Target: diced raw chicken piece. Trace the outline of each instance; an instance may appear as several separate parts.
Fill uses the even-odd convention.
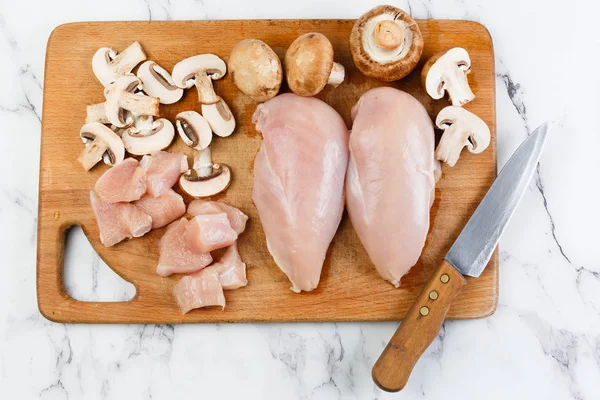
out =
[[[434,131],[430,117],[421,103],[407,93],[387,87],[370,90],[362,95],[352,111],[353,123],[350,141],[350,160],[346,180],[346,197],[348,213],[358,236],[381,276],[398,288],[401,278],[418,261],[429,229],[430,209],[435,197],[435,186],[439,165],[434,159]]]
[[[191,202],[188,206],[187,213],[193,216],[212,214],[217,214],[225,212],[232,228],[239,236],[245,229],[248,218],[248,216],[238,209],[222,202],[202,200],[203,199],[198,199]]]
[[[140,162],[141,167],[146,170],[147,188],[148,193],[155,197],[159,196],[177,183],[182,173],[186,172],[188,169],[187,157],[183,154],[179,153],[172,153],[163,151],[159,151],[151,155],[145,155]]]
[[[104,203],[94,191],[90,191],[90,199],[93,212],[96,218],[100,233],[100,241],[104,246],[109,247],[114,245],[125,239],[133,237],[140,237],[152,229],[152,221],[151,217],[132,204],[128,203]]]
[[[158,245],[160,254],[157,269],[158,276],[168,276],[175,273],[186,273],[195,272],[209,265],[212,261],[212,256],[208,253],[196,253],[187,247],[183,237],[189,222],[186,218],[182,218],[172,223],[166,228],[166,232],[160,240]]]
[[[226,304],[222,286],[221,286],[218,273],[208,268],[184,277],[180,279],[173,289],[173,293],[183,315],[193,309],[211,306],[220,306],[224,309]]]
[[[97,181],[95,185],[95,191],[100,198],[106,203],[129,202],[140,199],[146,192],[146,174],[144,170],[140,168],[137,160],[133,158],[128,158],[106,171]]]
[[[184,235],[184,239],[188,247],[193,251],[197,253],[204,253],[229,246],[233,244],[237,238],[237,233],[231,227],[226,213],[218,214],[198,215],[189,222]]]
[[[149,194],[144,195],[141,199],[133,203],[136,206],[152,217],[152,228],[154,229],[162,227],[172,222],[183,215],[186,209],[182,196],[181,196],[170,188],[158,197],[154,197]]]
[[[220,282],[224,290],[229,290],[236,289],[247,285],[246,270],[246,264],[242,261],[237,248],[237,242],[229,246],[219,261],[206,268],[209,269],[214,269],[218,273]]]
[[[264,140],[254,162],[253,200],[257,208],[266,237],[268,249],[276,263],[292,282],[292,290],[296,292],[313,290],[317,287],[327,250],[341,220],[344,206],[343,192],[345,175],[348,161],[348,131],[341,116],[327,104],[315,98],[298,96],[293,94],[282,94],[258,106],[253,118],[257,130],[261,132]]]

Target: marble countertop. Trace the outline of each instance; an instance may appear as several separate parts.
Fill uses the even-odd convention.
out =
[[[36,223],[40,131],[45,49],[50,31],[61,23],[90,20],[236,19],[273,18],[354,18],[379,2],[373,1],[235,1],[199,0],[7,1],[0,1],[0,171],[0,222],[3,277],[0,281],[0,398],[85,399],[135,399],[160,398],[341,399],[423,398],[428,399],[564,399],[591,400],[600,398],[600,274],[598,190],[600,133],[595,119],[600,109],[599,36],[595,29],[599,3],[544,1],[407,0],[390,2],[412,13],[415,18],[469,19],[481,22],[492,32],[496,58],[498,166],[502,166],[529,132],[546,119],[555,121],[537,172],[501,242],[500,295],[497,312],[487,319],[448,322],[418,363],[405,390],[398,395],[378,391],[370,377],[371,366],[396,328],[397,323],[251,324],[230,325],[67,325],[48,322],[38,312],[35,293]],[[70,233],[65,282],[72,296],[86,300],[127,299],[134,289],[115,276],[98,258],[80,232]]]

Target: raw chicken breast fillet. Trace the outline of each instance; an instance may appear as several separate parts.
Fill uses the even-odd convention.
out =
[[[222,286],[221,286],[218,273],[214,270],[209,269],[205,269],[195,273],[181,278],[178,283],[174,286],[173,291],[174,296],[181,310],[183,315],[193,309],[211,306],[221,306],[224,310],[225,306],[225,299]]]
[[[439,165],[434,159],[434,134],[432,122],[425,108],[411,95],[393,88],[383,87],[370,90],[363,94],[352,110],[353,124],[350,139],[350,159],[346,180],[346,199],[348,214],[357,233],[371,260],[382,277],[398,288],[401,278],[419,260],[429,228],[431,206],[435,196],[435,186]]]
[[[106,203],[129,202],[140,199],[146,192],[146,174],[144,170],[140,168],[137,160],[133,158],[128,158],[106,171],[96,182],[95,187],[95,191],[100,198]]]
[[[212,214],[219,214],[225,212],[232,228],[239,236],[245,229],[248,218],[248,216],[238,209],[225,203],[214,201],[209,201],[198,199],[191,202],[188,206],[187,213],[193,216]]]
[[[219,261],[206,268],[207,269],[213,269],[218,273],[219,279],[223,289],[228,290],[236,289],[247,285],[246,270],[246,265],[242,260],[238,251],[237,242],[229,246]]]
[[[100,233],[100,240],[103,245],[107,247],[113,246],[125,239],[133,237],[140,237],[152,229],[152,218],[134,205],[129,203],[109,203],[103,202],[95,192],[91,190],[90,195],[91,207],[96,218]]]
[[[182,173],[186,172],[188,169],[187,157],[183,154],[179,153],[172,153],[163,151],[159,151],[151,155],[145,155],[140,162],[140,166],[146,171],[147,189],[148,193],[154,197],[158,197],[177,183]]]
[[[158,276],[168,276],[175,273],[188,273],[197,271],[209,265],[212,261],[211,253],[196,253],[187,247],[183,238],[185,232],[189,222],[185,217],[170,224],[166,229],[165,233],[159,242],[159,259],[157,269]]]
[[[348,131],[340,115],[326,103],[311,97],[302,97],[292,94],[282,94],[258,106],[253,118],[257,130],[262,133],[263,142],[254,162],[253,200],[258,210],[269,250],[275,262],[291,281],[293,292],[310,291],[317,287],[327,250],[340,222],[344,206],[344,181],[348,160]]]
[[[144,195],[141,199],[133,203],[133,204],[152,217],[152,228],[154,229],[162,227],[172,222],[184,214],[186,209],[182,196],[181,196],[173,190],[169,188],[169,189],[156,198],[149,194]]]
[[[205,253],[232,245],[237,238],[237,233],[231,227],[226,213],[217,214],[199,215],[195,217],[189,222],[184,235],[184,239],[188,247],[193,251],[197,253]]]

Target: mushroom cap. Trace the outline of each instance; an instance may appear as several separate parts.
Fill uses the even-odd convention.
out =
[[[119,163],[124,160],[125,150],[122,140],[115,132],[105,125],[98,122],[91,122],[83,125],[80,130],[80,136],[83,142],[87,145],[94,141],[97,137],[106,143],[107,148],[103,158],[104,162],[109,165],[114,165]]]
[[[389,82],[401,79],[407,75],[417,66],[422,53],[424,44],[421,32],[416,22],[404,11],[396,7],[388,5],[383,5],[374,8],[361,16],[354,25],[350,37],[350,51],[356,67],[365,75]],[[389,24],[388,21],[398,24],[404,33],[402,34],[394,30],[383,35],[376,30],[381,27],[380,23]],[[402,39],[402,45],[396,48],[390,48],[390,39],[392,44],[395,39]],[[380,40],[386,41],[378,46],[373,39],[374,35],[379,35]]]
[[[153,153],[164,149],[170,145],[174,137],[174,128],[172,123],[166,119],[162,118],[152,122],[152,129],[148,132],[140,132],[134,127],[127,129],[122,136],[122,140],[125,148],[130,154],[137,155],[144,155]]]
[[[232,50],[228,62],[228,66],[234,85],[242,92],[258,102],[263,102],[275,96],[279,91],[282,81],[283,75],[281,62],[278,56],[267,44],[260,40],[254,39],[245,39],[236,44]]]
[[[213,80],[221,79],[225,75],[227,68],[225,62],[220,58],[213,54],[202,54],[187,58],[177,63],[174,68],[172,73],[172,77],[175,85],[183,89],[191,88],[195,83],[195,75],[203,72]]]
[[[203,177],[198,176],[191,170],[190,170],[181,176],[179,182],[181,189],[193,197],[209,197],[217,194],[227,189],[231,181],[231,172],[227,165],[221,164],[213,164],[213,168],[212,172],[209,176]]]
[[[158,97],[161,104],[173,104],[180,100],[183,95],[183,90],[175,85],[170,73],[159,65],[153,61],[146,61],[138,68],[137,75],[142,82],[143,86],[143,91],[151,97]]]
[[[290,46],[286,52],[284,62],[287,82],[290,89],[295,93],[302,96],[314,96],[324,88],[328,81],[333,66],[334,58],[334,52],[332,44],[327,37],[320,33],[313,32],[301,35]]]
[[[201,150],[207,148],[210,144],[212,140],[212,132],[208,122],[202,115],[194,111],[185,111],[176,115],[176,124],[179,135],[181,137],[185,144],[197,150]]]
[[[440,99],[444,97],[447,90],[453,105],[463,105],[474,99],[475,97],[470,88],[466,76],[470,71],[471,61],[468,53],[464,48],[456,47],[445,51],[440,52],[430,58],[425,64],[421,73],[421,82],[428,95],[434,99]]]
[[[230,109],[224,100],[219,97],[217,102],[213,104],[202,104],[202,114],[208,123],[212,132],[221,137],[226,137],[232,134],[236,126],[235,119]]]

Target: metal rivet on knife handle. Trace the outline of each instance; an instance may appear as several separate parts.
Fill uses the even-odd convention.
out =
[[[424,306],[420,308],[420,314],[423,316],[427,316],[429,313],[429,308],[425,306]]]
[[[429,293],[429,299],[434,300],[438,299],[438,292],[434,290]]]
[[[449,282],[450,278],[449,275],[445,274],[443,274],[442,276],[441,274],[440,281],[445,284]]]

